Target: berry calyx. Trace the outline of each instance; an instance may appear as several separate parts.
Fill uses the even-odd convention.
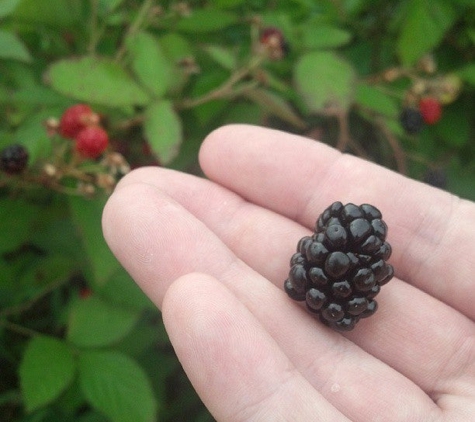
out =
[[[19,144],[13,144],[6,147],[0,151],[0,169],[8,174],[19,174],[26,168],[28,161],[29,156],[28,152],[24,146]]]
[[[442,115],[442,107],[440,102],[437,98],[433,97],[425,97],[420,99],[419,104],[419,110],[425,123],[431,125],[432,125],[439,121]]]
[[[404,107],[399,117],[400,123],[406,133],[411,134],[416,134],[421,131],[424,125],[424,121],[421,113],[418,109],[411,107]]]
[[[99,124],[99,116],[93,112],[89,105],[85,104],[76,104],[66,109],[61,117],[59,125],[59,133],[65,138],[74,139],[80,131],[88,126]]]
[[[104,151],[107,147],[109,142],[109,138],[107,132],[102,128],[98,126],[88,126],[80,131],[76,137],[76,149],[78,153],[82,156],[86,158],[96,158],[100,156]]]

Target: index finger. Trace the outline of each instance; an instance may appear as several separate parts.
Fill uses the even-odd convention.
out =
[[[373,204],[381,210],[390,230],[389,239],[393,247],[392,262],[396,270],[396,275],[448,304],[475,320],[473,301],[475,294],[475,285],[472,281],[472,275],[475,271],[475,254],[469,252],[475,243],[475,205],[448,193],[428,186],[356,157],[343,154],[323,144],[308,139],[278,131],[244,125],[234,125],[219,129],[208,136],[204,143],[200,153],[201,166],[208,177],[250,201],[280,213],[310,228],[314,226],[316,218],[331,202],[336,201]]]

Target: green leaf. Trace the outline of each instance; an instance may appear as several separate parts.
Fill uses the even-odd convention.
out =
[[[46,26],[59,27],[69,27],[78,23],[83,16],[82,11],[83,6],[81,1],[39,0],[21,0],[16,8],[14,12],[13,17],[21,22],[25,22],[38,23]]]
[[[152,422],[156,419],[157,404],[148,378],[140,366],[133,360],[124,354],[114,351],[83,351],[79,357],[79,373],[81,387],[87,400],[94,408],[103,413],[115,422]]]
[[[453,8],[450,3],[444,0],[411,0],[406,9],[406,13],[399,37],[397,47],[398,54],[403,64],[408,66],[412,65],[424,54],[430,51],[436,47],[453,24],[457,16]]]
[[[186,37],[176,33],[168,32],[159,38],[159,41],[162,47],[164,53],[170,61],[174,62],[178,62],[184,58],[188,58],[193,56],[193,50],[192,46]]]
[[[28,50],[23,42],[17,35],[7,31],[0,30],[0,59],[11,59],[26,62],[31,62],[32,59]]]
[[[216,0],[213,2],[217,7],[222,8],[232,8],[237,6],[240,5],[246,1],[247,0]]]
[[[55,338],[43,336],[32,338],[25,351],[21,365],[19,370],[21,387],[27,411],[31,412],[49,403],[57,398],[73,380],[75,372],[76,364],[71,350],[66,343]]]
[[[0,240],[0,254],[6,252],[14,250],[29,238],[33,225],[36,221],[40,212],[39,208],[32,204],[19,198],[0,198],[0,229],[1,233]]]
[[[50,157],[52,150],[51,140],[47,135],[44,123],[46,119],[52,116],[59,115],[59,110],[45,109],[37,113],[33,114],[23,121],[16,131],[15,134],[15,142],[23,144],[27,149],[29,153],[29,162],[33,163],[38,159]]]
[[[3,18],[11,14],[15,9],[20,2],[22,0],[0,0],[0,18]]]
[[[302,43],[304,47],[311,49],[334,48],[342,46],[348,43],[351,39],[351,33],[335,26],[325,25],[309,25],[303,27],[302,34]]]
[[[66,99],[66,98],[59,94],[55,91],[47,87],[40,85],[34,85],[27,87],[23,87],[18,90],[14,92],[11,98],[13,102],[17,102],[25,104],[32,105],[52,106],[61,105],[63,109],[71,103]]]
[[[237,62],[235,54],[228,49],[215,45],[208,45],[204,47],[204,51],[217,63],[227,70],[233,70],[236,68]]]
[[[394,117],[398,115],[400,110],[400,106],[394,98],[381,91],[378,87],[362,83],[357,85],[355,95],[355,100],[357,104],[370,109],[379,114]]]
[[[126,335],[135,325],[140,315],[139,312],[130,310],[122,307],[112,305],[105,302],[95,295],[93,295],[88,298],[77,300],[72,306],[69,317],[67,339],[79,347],[100,347],[109,345],[118,341]]]
[[[152,309],[156,309],[155,306],[124,269],[120,267],[105,284],[97,291],[111,303],[134,309],[141,310],[145,308]]]
[[[105,204],[105,198],[98,198],[89,200],[81,197],[70,196],[68,199],[74,222],[83,242],[83,247],[86,253],[90,267],[90,277],[98,286],[102,285],[116,272],[120,265],[108,247],[102,235],[101,219],[102,215],[102,211]]]
[[[98,9],[101,16],[106,16],[111,13],[125,1],[123,0],[98,0]]]
[[[219,31],[237,22],[237,16],[231,13],[217,9],[210,8],[206,9],[201,8],[197,8],[193,10],[189,16],[184,17],[177,23],[176,28],[180,31],[192,33],[202,33]]]
[[[173,78],[172,67],[170,63],[164,54],[158,40],[152,35],[145,32],[140,32],[135,35],[127,39],[127,48],[132,57],[132,67],[136,75],[144,87],[150,90],[154,95],[159,97],[164,95],[170,86]]]
[[[468,64],[457,72],[457,75],[463,80],[471,85],[475,86],[475,64]]]
[[[175,111],[171,102],[166,100],[153,103],[146,109],[144,125],[145,135],[153,150],[159,158],[161,163],[167,164],[178,154],[183,135],[182,132],[182,124],[179,116]]]
[[[443,112],[442,118],[434,127],[434,129],[438,135],[442,138],[447,145],[453,148],[461,148],[469,142],[470,138],[470,132],[471,130],[469,120],[470,122],[469,116],[464,106],[460,104],[455,104],[446,108]]]
[[[149,101],[147,94],[137,85],[126,71],[118,64],[108,59],[103,59],[87,57],[76,59],[67,59],[56,62],[49,69],[49,76],[52,87],[64,95],[83,101],[111,106],[143,105]]]
[[[338,107],[342,109],[347,109],[352,101],[355,78],[354,70],[348,62],[331,52],[313,52],[303,55],[296,64],[294,70],[294,83],[297,91],[302,97],[310,112],[321,112],[328,107]]]

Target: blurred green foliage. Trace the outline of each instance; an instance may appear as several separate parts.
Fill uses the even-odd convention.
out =
[[[29,150],[29,167],[20,175],[0,174],[0,419],[6,421],[132,422],[189,420],[206,421],[213,420],[192,389],[176,359],[161,322],[160,315],[110,253],[100,234],[100,215],[111,186],[99,183],[111,168],[94,161],[75,161],[70,149],[72,142],[56,135],[53,124],[70,104],[87,103],[98,112],[112,142],[109,152],[120,152],[132,167],[155,164],[197,173],[197,153],[204,136],[219,125],[235,122],[265,125],[309,136],[470,199],[475,199],[475,7],[472,0],[294,0],[283,2],[256,0],[183,1],[125,0],[0,0],[0,149],[17,142]],[[417,135],[408,135],[401,126],[400,113],[404,107],[416,107],[420,98],[430,95],[442,104],[442,117],[436,124],[426,125]]]

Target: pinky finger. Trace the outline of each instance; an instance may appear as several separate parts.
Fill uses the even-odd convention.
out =
[[[164,322],[179,359],[196,390],[212,414],[220,421],[269,421],[308,420],[347,421],[346,417],[324,399],[293,366],[272,338],[242,303],[221,283],[210,276],[199,274],[189,274],[178,279],[167,290],[162,307]]]

